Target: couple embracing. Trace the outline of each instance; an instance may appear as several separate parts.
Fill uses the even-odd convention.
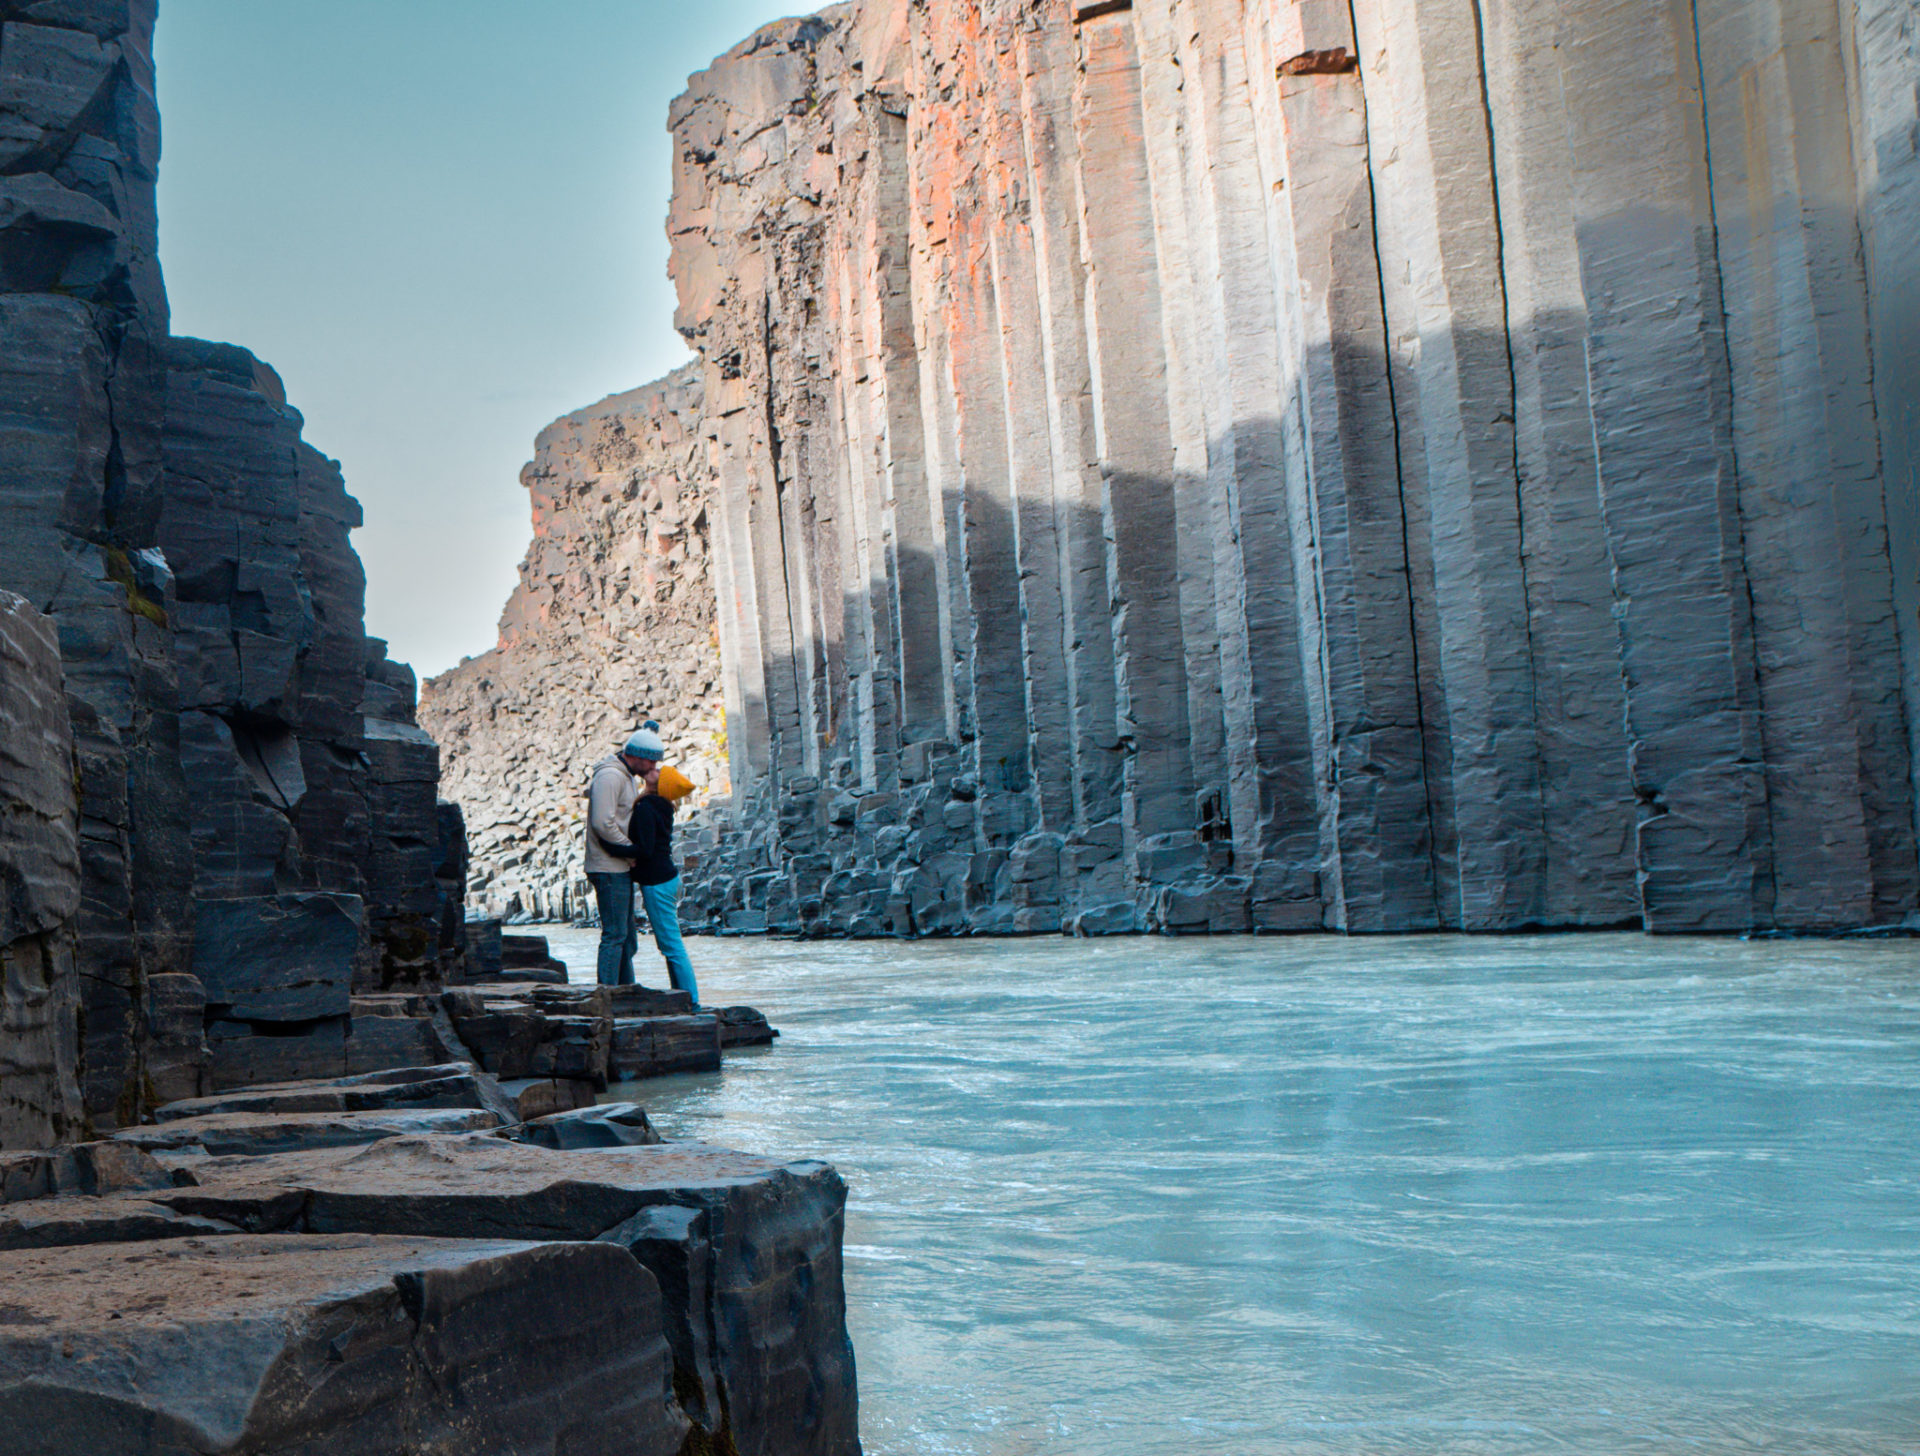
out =
[[[694,787],[676,768],[663,765],[664,746],[657,723],[649,721],[628,738],[623,748],[594,765],[588,795],[585,870],[594,889],[601,925],[596,977],[601,985],[633,984],[638,934],[633,904],[636,886],[643,902],[656,943],[667,964],[672,986],[690,993],[698,1005],[698,984],[678,926],[679,875],[670,850],[675,804]]]

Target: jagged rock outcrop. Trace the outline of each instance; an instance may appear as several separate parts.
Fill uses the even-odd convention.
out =
[[[733,807],[692,866],[682,919],[723,929],[863,933],[1642,925],[1661,932],[1898,923],[1916,910],[1914,735],[1920,724],[1920,551],[1913,398],[1920,385],[1920,171],[1910,10],[1889,0],[1805,12],[1764,0],[1566,5],[1204,0],[859,0],[765,29],[694,78],[670,116],[678,160],[671,228],[681,330],[700,352]]]
[[[586,771],[648,717],[661,721],[675,761],[704,792],[726,793],[724,727],[704,491],[708,480],[698,370],[691,365],[655,383],[568,415],[544,429],[522,478],[532,500],[534,533],[493,649],[426,683],[420,721],[443,747],[444,790],[472,813],[470,895],[488,914],[562,920],[591,913],[593,902],[580,865]]]
[[[364,636],[362,572],[347,535],[361,518],[334,465],[305,444],[274,371],[235,347],[171,338],[156,250],[154,195],[159,139],[151,62],[152,0],[0,3],[0,559],[0,588],[8,591],[0,710],[9,715],[0,870],[6,877],[6,1015],[0,1048],[8,1073],[0,1145],[40,1142],[136,1121],[159,1102],[266,1076],[292,1075],[318,1043],[345,1044],[353,984],[419,984],[458,969],[462,955],[459,820],[436,807],[437,751],[412,723],[412,676]]]
[[[159,138],[150,61],[153,5],[102,2],[69,6],[0,5],[0,448],[8,483],[0,498],[0,583],[54,621],[77,762],[81,899],[73,918],[73,998],[84,1034],[82,1094],[87,1111],[108,1118],[133,1115],[143,1095],[148,1049],[198,1038],[197,1016],[182,1012],[168,991],[187,970],[191,939],[190,856],[177,744],[174,670],[167,647],[168,571],[154,550],[160,502],[167,313],[155,252],[154,184]]]

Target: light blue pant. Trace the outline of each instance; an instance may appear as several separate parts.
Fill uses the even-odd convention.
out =
[[[633,910],[633,881],[626,872],[595,872],[588,876],[594,890],[601,923],[601,935],[597,959],[597,979],[600,985],[631,985],[635,981],[633,961],[638,942],[638,932]]]
[[[656,944],[667,964],[672,987],[690,993],[697,1007],[699,996],[694,971],[680,932],[677,909],[680,878],[660,884],[639,886],[639,891],[649,919]]]

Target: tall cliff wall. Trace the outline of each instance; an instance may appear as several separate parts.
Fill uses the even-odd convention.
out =
[[[522,478],[531,498],[534,533],[493,649],[426,683],[420,720],[444,748],[446,793],[472,809],[470,897],[492,915],[566,919],[591,912],[592,898],[581,868],[584,792],[589,765],[617,748],[640,721],[659,719],[678,763],[702,790],[690,808],[726,790],[725,740],[709,561],[701,371],[690,365],[657,382],[563,417],[542,431]]]
[[[1303,0],[862,0],[764,30],[695,78],[670,115],[678,159],[671,229],[681,328],[700,353],[734,814],[690,866],[689,918],[721,928],[842,932],[1641,925],[1660,931],[1883,925],[1916,908],[1914,733],[1920,725],[1920,562],[1915,445],[1920,368],[1920,179],[1912,9],[1896,0],[1600,0]]]
[[[0,590],[0,717],[7,729],[0,759],[0,974],[5,975],[0,1146],[48,1142],[138,1119],[153,1103],[216,1087],[344,1065],[352,987],[430,978],[456,966],[460,899],[434,872],[457,852],[458,821],[436,808],[437,750],[412,723],[411,677],[363,635],[361,568],[347,541],[360,516],[333,466],[304,444],[274,374],[242,349],[170,338],[154,225],[159,133],[151,64],[152,0],[0,0]]]

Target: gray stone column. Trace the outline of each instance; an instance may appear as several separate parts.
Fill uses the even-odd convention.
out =
[[[1038,323],[1049,435],[1055,543],[1059,559],[1065,694],[1070,729],[1072,822],[1062,861],[1063,898],[1067,913],[1120,902],[1130,893],[1120,852],[1120,748],[1115,702],[1116,685],[1102,505],[1103,490],[1093,409],[1085,291],[1076,200],[1077,152],[1073,124],[1074,41],[1069,19],[1063,12],[1042,28],[1021,30],[1018,39],[1027,184],[1040,305]]]
[[[1321,827],[1323,891],[1329,926],[1352,930],[1427,928],[1435,922],[1433,861],[1401,485],[1367,150],[1366,103],[1355,68],[1353,35],[1343,7],[1313,6],[1270,15],[1268,44],[1278,95],[1279,218],[1286,242],[1279,273],[1286,351],[1281,364],[1290,394],[1289,504],[1297,574],[1312,587],[1299,593]]]
[[[1431,575],[1416,576],[1415,592],[1432,596],[1438,660],[1422,656],[1422,678],[1439,675],[1449,724],[1447,760],[1428,767],[1450,776],[1453,843],[1436,847],[1455,863],[1458,907],[1442,906],[1443,920],[1474,929],[1510,928],[1542,919],[1544,870],[1527,601],[1514,450],[1514,379],[1508,347],[1500,219],[1493,178],[1489,116],[1480,73],[1478,20],[1470,0],[1359,0],[1354,11],[1367,110],[1380,258],[1401,419],[1417,416],[1417,426],[1403,430],[1401,460],[1406,467],[1417,428]]]
[[[1145,886],[1170,882],[1199,863],[1189,754],[1173,450],[1165,407],[1166,367],[1151,195],[1141,108],[1139,65],[1131,15],[1106,11],[1079,25],[1075,120],[1081,171],[1079,200],[1096,430],[1102,468],[1117,689],[1116,707],[1124,751],[1124,827],[1133,871]]]
[[[1565,23],[1557,0],[1485,0],[1481,7],[1488,106],[1492,116],[1509,346],[1514,368],[1515,450],[1528,600],[1546,880],[1541,919],[1554,925],[1636,923],[1640,916],[1633,829],[1639,816],[1622,729],[1625,706],[1612,582],[1600,507],[1594,424],[1587,394],[1587,320],[1573,210],[1575,166],[1555,38]]]
[[[1912,5],[1906,0],[1841,0],[1838,18],[1853,129],[1854,209],[1860,222],[1871,337],[1875,404],[1886,505],[1896,624],[1901,644],[1903,694],[1917,809],[1920,813],[1920,45],[1915,42]]]
[[[1188,136],[1187,175],[1199,317],[1204,323],[1199,379],[1206,422],[1222,704],[1226,728],[1228,803],[1236,874],[1253,876],[1252,917],[1259,928],[1286,929],[1319,925],[1318,840],[1311,742],[1299,633],[1298,586],[1287,504],[1282,407],[1281,339],[1274,276],[1276,249],[1268,203],[1280,176],[1267,170],[1261,152],[1262,128],[1277,128],[1277,115],[1257,115],[1251,93],[1244,9],[1236,0],[1183,0],[1174,13]]]
[[[1899,918],[1913,908],[1915,887],[1910,771],[1872,379],[1866,286],[1851,182],[1854,168],[1842,54],[1820,40],[1838,29],[1832,0],[1697,0],[1716,237],[1726,311],[1745,559],[1753,612],[1773,849],[1772,913],[1782,924],[1835,927]]]
[[[73,924],[81,896],[79,806],[74,784],[75,757],[55,624],[19,595],[0,590],[0,737],[6,745],[0,759],[0,952],[0,1150],[41,1148],[82,1139],[85,1117],[80,1087],[81,991]]]
[[[1636,847],[1644,920],[1655,930],[1736,930],[1753,924],[1771,875],[1759,706],[1731,431],[1731,400],[1691,11],[1650,0],[1593,0],[1558,47],[1574,170],[1572,205],[1586,315],[1588,387],[1626,690],[1629,760],[1641,808]]]

